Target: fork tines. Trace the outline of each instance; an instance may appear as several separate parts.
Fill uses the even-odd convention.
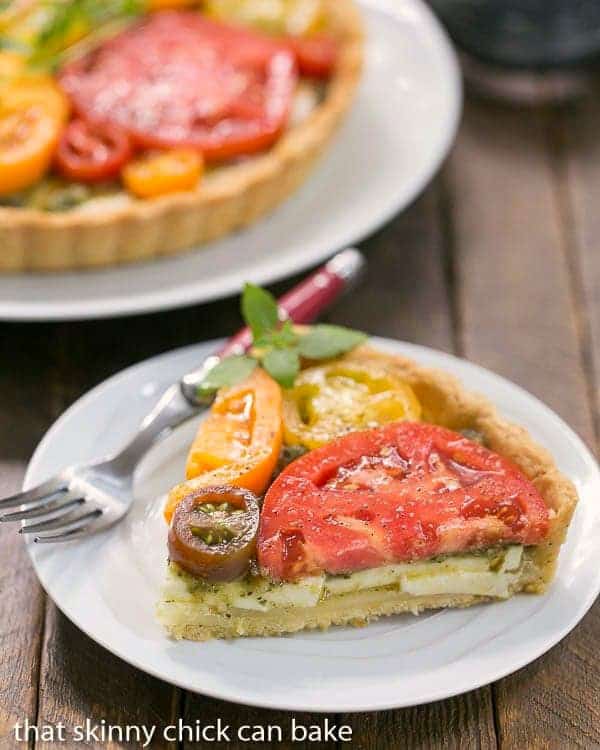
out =
[[[67,541],[82,535],[86,528],[103,514],[103,510],[97,504],[90,502],[79,492],[69,491],[69,482],[60,478],[53,478],[30,490],[12,496],[0,501],[0,523],[23,522],[19,532],[23,534],[44,534],[34,538],[34,542],[50,542]],[[1,512],[13,508],[19,509],[6,513]],[[57,532],[48,535],[44,532]]]

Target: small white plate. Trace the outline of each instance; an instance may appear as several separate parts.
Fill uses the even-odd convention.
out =
[[[151,451],[141,466],[135,488],[136,502],[129,516],[116,528],[101,535],[64,546],[46,547],[29,544],[28,548],[40,581],[60,609],[84,632],[118,656],[145,671],[184,688],[231,701],[277,709],[335,712],[377,710],[419,704],[449,697],[494,681],[534,660],[558,642],[580,621],[600,590],[600,473],[594,458],[570,428],[538,400],[515,385],[473,364],[424,347],[376,339],[373,343],[457,375],[466,387],[489,397],[508,418],[523,425],[552,453],[561,469],[575,482],[581,500],[562,551],[557,578],[545,596],[517,596],[506,602],[477,606],[470,609],[388,617],[361,629],[334,628],[326,632],[307,632],[288,637],[199,643],[170,641],[153,619],[166,559],[166,527],[160,515],[161,498],[184,474],[184,458],[198,420],[193,420]],[[130,436],[161,392],[212,350],[209,343],[159,356],[122,372],[85,395],[56,422],[37,449],[25,478],[29,488],[67,465],[104,455],[119,447]]]
[[[104,270],[75,273],[0,275],[0,319],[35,320],[96,318],[153,311],[218,299],[238,292],[245,281],[266,284],[311,266],[371,233],[412,201],[428,182],[444,158],[455,134],[461,106],[461,85],[455,56],[441,27],[421,0],[361,0],[368,31],[366,68],[359,95],[346,123],[317,169],[300,191],[270,216],[246,230],[207,247],[174,258]]]

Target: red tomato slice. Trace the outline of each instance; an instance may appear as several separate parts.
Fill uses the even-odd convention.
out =
[[[297,80],[296,55],[285,45],[250,31],[210,21],[196,12],[166,12],[153,13],[142,23],[109,40],[86,56],[66,66],[59,74],[60,83],[71,98],[74,109],[89,121],[114,124],[126,130],[138,145],[149,148],[191,147],[200,150],[207,160],[219,160],[249,154],[269,147],[280,135],[287,121]]]
[[[504,543],[537,544],[548,533],[548,513],[545,503],[533,485],[513,464],[491,451],[447,429],[427,424],[402,422],[372,430],[349,434],[294,461],[276,480],[267,493],[262,510],[258,544],[258,559],[262,571],[273,580],[289,580],[323,572],[341,574],[388,564],[484,548]]]
[[[66,177],[73,180],[87,182],[95,182],[107,180],[118,176],[123,166],[131,157],[131,147],[129,137],[120,129],[112,125],[105,124],[101,125],[87,123],[83,120],[73,120],[65,129],[60,139],[55,157],[56,169]]]

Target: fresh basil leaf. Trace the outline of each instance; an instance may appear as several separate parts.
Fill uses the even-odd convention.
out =
[[[279,322],[278,306],[275,298],[267,291],[253,284],[246,283],[242,295],[241,306],[242,314],[246,323],[251,329],[255,343],[278,326]]]
[[[281,349],[272,349],[267,352],[262,360],[262,364],[265,370],[281,385],[286,388],[292,387],[296,377],[300,369],[300,363],[297,350],[292,348],[285,348]]]
[[[257,365],[257,361],[248,356],[242,355],[225,358],[209,371],[198,388],[201,393],[213,392],[222,387],[235,385],[243,380],[250,375]]]
[[[334,357],[349,351],[363,342],[368,337],[364,333],[339,326],[322,324],[313,326],[307,334],[301,336],[299,342],[299,352],[304,357],[317,360]]]
[[[294,331],[293,324],[288,320],[283,322],[280,328],[268,332],[259,338],[254,340],[254,344],[258,349],[285,348],[296,347],[299,339],[298,334]]]
[[[293,323],[289,320],[285,320],[274,336],[274,338],[278,346],[283,347],[289,347],[297,345],[299,337],[294,328]]]

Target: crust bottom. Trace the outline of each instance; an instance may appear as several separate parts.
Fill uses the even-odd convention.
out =
[[[145,201],[134,201],[125,207],[95,213],[73,212],[50,214],[38,211],[0,207],[0,272],[47,271],[92,268],[129,263],[177,254],[187,249],[213,241],[251,224],[273,210],[299,188],[308,176],[327,147],[352,103],[361,74],[363,50],[362,24],[359,13],[351,0],[328,0],[332,25],[343,41],[338,68],[328,87],[325,100],[305,122],[287,132],[271,150],[244,163],[223,167],[205,180],[198,190]]]
[[[337,625],[361,627],[381,617],[405,613],[417,615],[426,610],[450,608],[466,608],[477,604],[494,601],[492,597],[460,594],[419,596],[411,596],[396,590],[382,589],[348,594],[320,602],[314,607],[283,608],[266,612],[246,611],[234,609],[226,613],[207,613],[205,608],[186,602],[161,602],[158,606],[158,619],[172,638],[200,641],[246,637],[278,636],[303,630],[318,629],[324,630]],[[513,588],[512,594],[528,590],[528,580],[524,576]]]
[[[467,607],[490,599],[468,595],[407,598],[400,593],[387,593],[384,601],[380,595],[365,593],[353,595],[353,601],[346,604],[343,611],[337,611],[338,604],[324,602],[312,608],[289,609],[278,613],[257,613],[222,615],[194,614],[192,604],[159,604],[159,619],[172,638],[200,641],[246,637],[259,637],[278,636],[303,630],[318,629],[324,630],[335,625],[349,625],[361,627],[383,616],[405,613],[418,614],[427,609]],[[167,607],[176,608],[179,616],[187,621],[170,622],[164,611]]]

